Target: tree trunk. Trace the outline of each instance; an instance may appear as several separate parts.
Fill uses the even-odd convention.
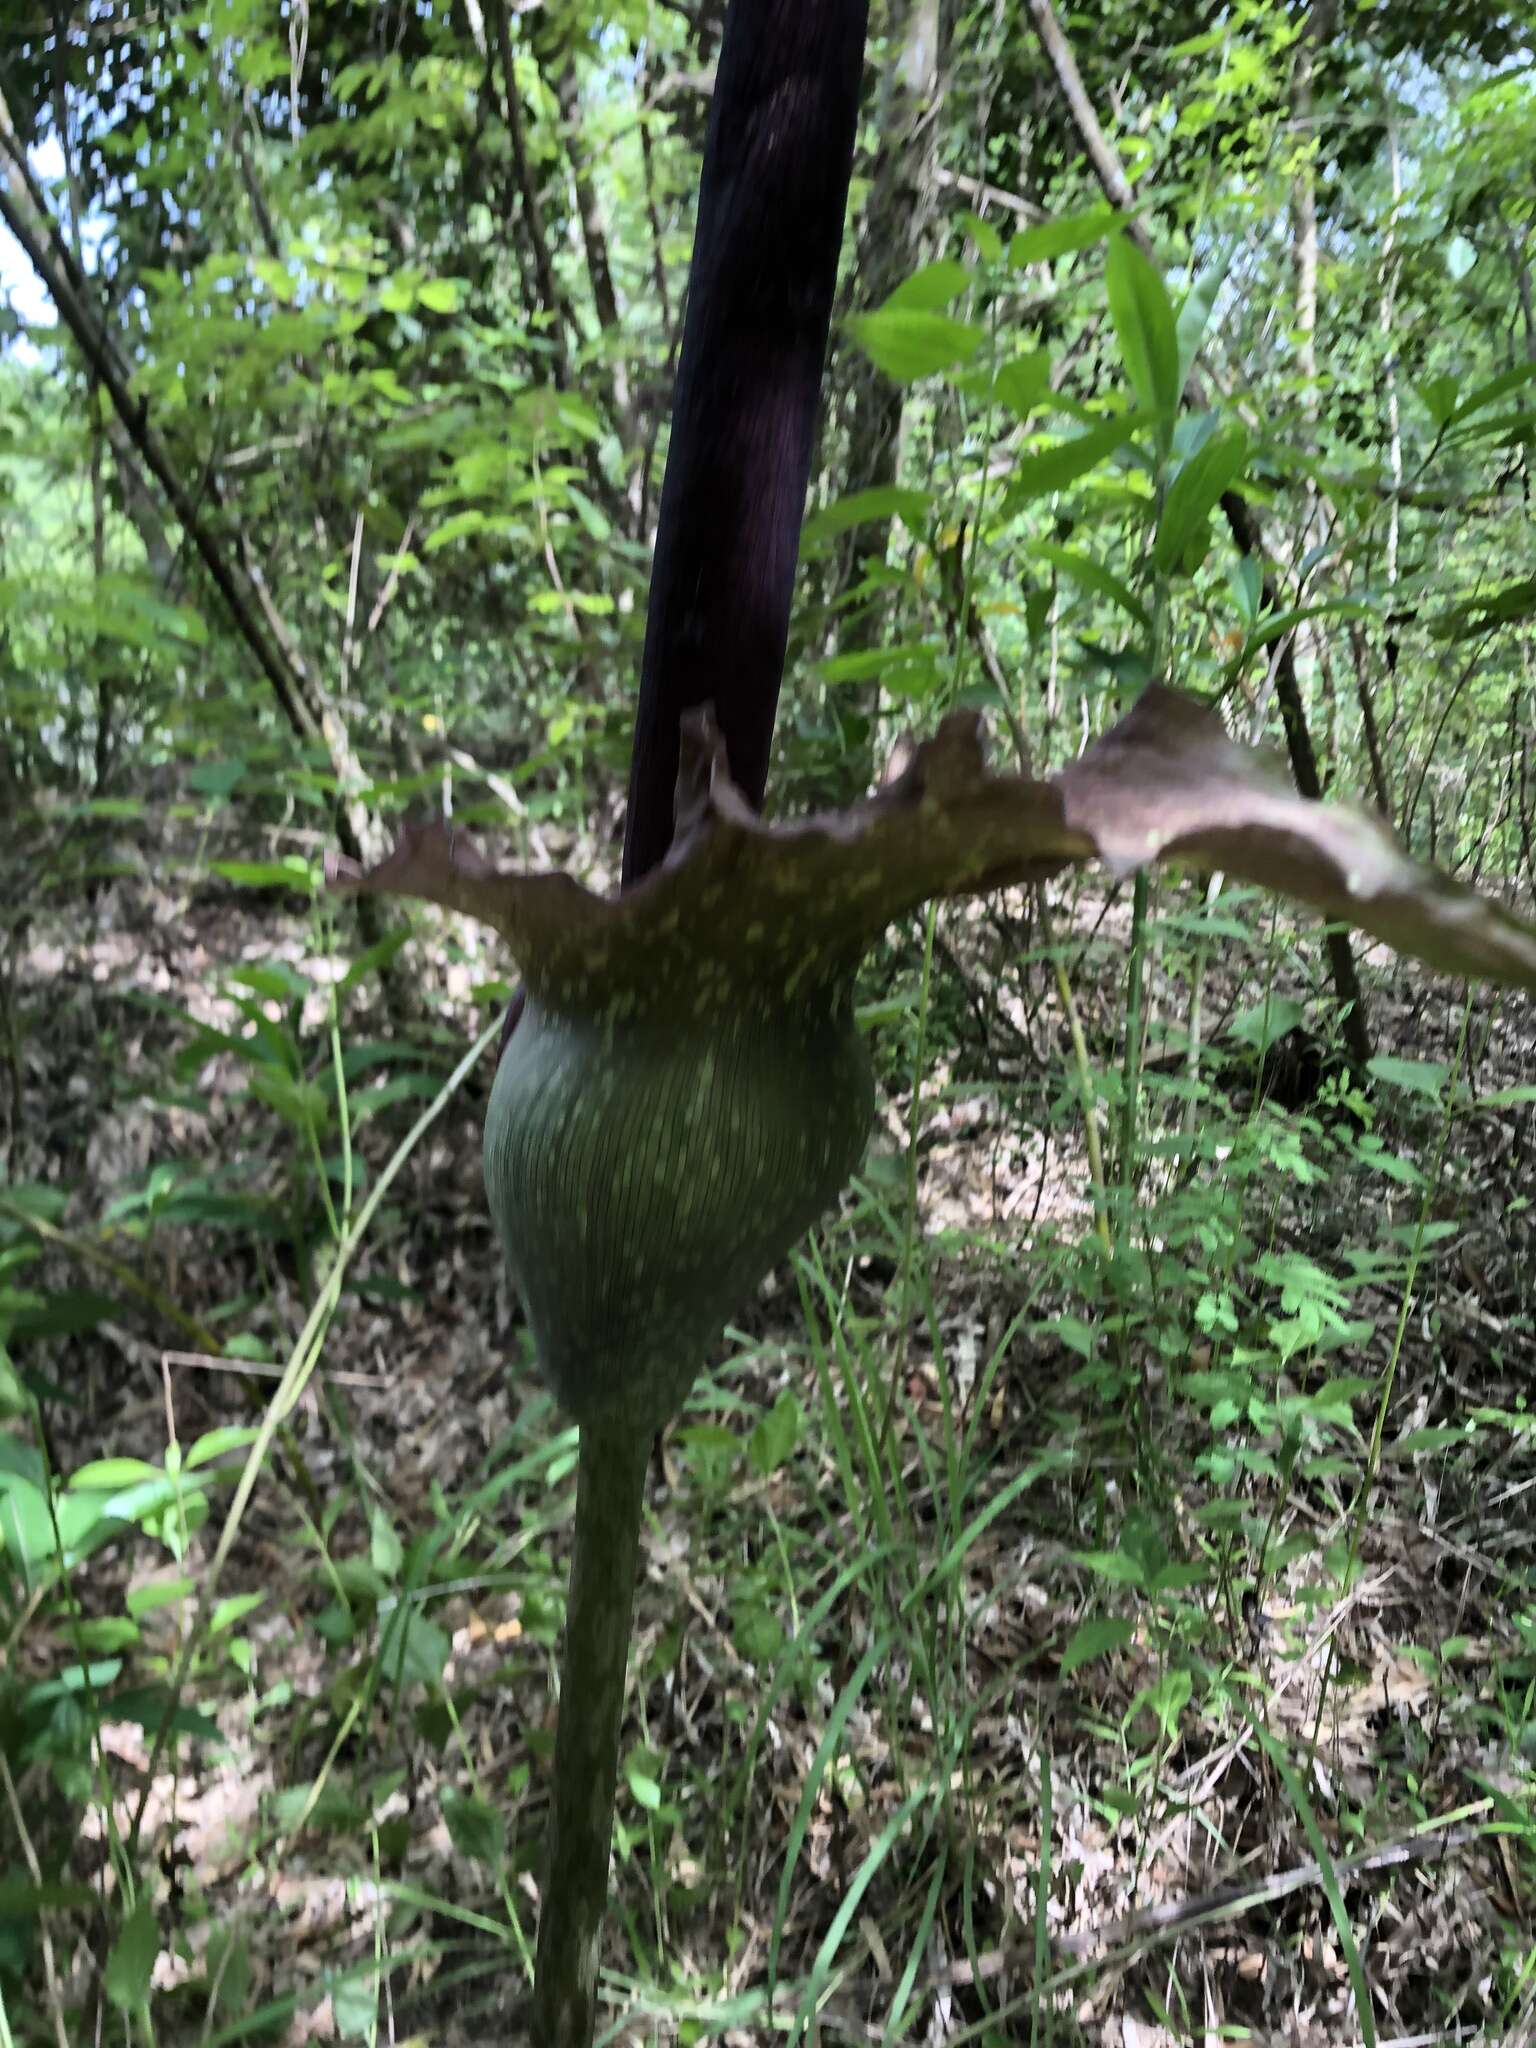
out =
[[[1275,665],[1276,692],[1294,780],[1302,795],[1316,800],[1322,796],[1321,783],[1296,669],[1291,635],[1279,642]],[[1332,928],[1324,938],[1335,992],[1341,1007],[1344,1038],[1352,1065],[1361,1075],[1374,1054],[1368,1017],[1349,934]],[[1261,531],[1248,503],[1233,491],[1222,495],[1221,505],[1238,550],[1260,563],[1264,606],[1278,611],[1281,597],[1264,562]]]
[[[936,173],[940,20],[938,0],[913,0],[901,37],[898,59],[885,74],[878,117],[879,143],[859,237],[856,292],[861,309],[878,308],[919,264],[938,200]],[[904,404],[902,389],[854,348],[846,356],[851,403],[845,488],[849,494],[891,485],[897,478]],[[843,696],[837,705],[845,755],[858,788],[868,785],[874,765],[871,756],[878,684]],[[860,524],[848,537],[840,580],[843,592],[857,592],[885,566],[893,521],[888,514]],[[865,593],[845,615],[840,637],[841,652],[860,652],[882,645],[889,606],[885,593],[876,588]]]

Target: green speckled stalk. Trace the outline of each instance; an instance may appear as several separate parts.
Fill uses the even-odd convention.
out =
[[[534,1993],[533,2048],[590,2048],[594,2029],[597,1973],[608,1877],[620,1728],[649,1438],[599,1423],[582,1428],[575,1533],[558,1715],[553,1808],[540,1910]]]

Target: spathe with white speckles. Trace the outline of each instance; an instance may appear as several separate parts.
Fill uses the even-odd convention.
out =
[[[846,971],[890,920],[930,899],[983,893],[1097,858],[1121,876],[1154,859],[1217,870],[1293,898],[1447,972],[1536,989],[1536,928],[1407,853],[1378,815],[1353,802],[1317,802],[1299,796],[1276,757],[1231,741],[1216,711],[1177,691],[1153,685],[1115,726],[1061,773],[1043,780],[990,771],[983,756],[979,719],[952,713],[896,780],[851,808],[782,825],[763,822],[737,791],[708,711],[692,714],[685,733],[676,840],[666,862],[627,893],[600,898],[566,875],[526,875],[493,868],[464,835],[441,823],[408,829],[387,859],[366,872],[333,856],[327,871],[334,887],[427,899],[473,916],[503,933],[532,994],[547,1007],[597,1014],[653,1010],[771,981],[784,985]]]

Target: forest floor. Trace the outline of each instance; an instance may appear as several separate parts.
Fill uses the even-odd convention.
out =
[[[1375,981],[1377,1050],[1417,1066],[1409,1085],[1379,1091],[1374,1133],[1400,1168],[1374,1171],[1351,1122],[1201,1098],[1209,1168],[1181,1186],[1168,1163],[1183,1104],[1157,1064],[1175,1013],[1152,1016],[1137,1264],[1099,1259],[1062,1017],[1044,971],[1004,972],[1028,913],[1022,897],[988,919],[949,913],[920,1028],[921,934],[894,942],[866,991],[892,1010],[878,1138],[859,1193],[762,1295],[657,1451],[647,1502],[606,1977],[610,2040],[1057,2042],[1515,2040],[1530,2024],[1535,1951],[1535,1238],[1528,1102],[1442,1119],[1424,1077],[1454,1061],[1463,1011],[1444,984]],[[121,1686],[99,1672],[98,1769],[89,1792],[37,1762],[18,1781],[43,1867],[110,1895],[113,1843],[138,1818],[158,1916],[156,2039],[468,2043],[503,2038],[534,1928],[572,1484],[571,1440],[538,1388],[481,1203],[478,1137],[491,1054],[411,1154],[358,1258],[311,1383],[257,1488],[217,1587],[233,1618],[199,1661],[189,1701],[207,1720],[170,1769],[150,1755],[156,1715],[123,1696],[169,1665],[189,1624],[242,1457],[218,1458],[209,1519],[166,1542],[130,1530],[74,1570],[69,1603],[34,1599],[11,1636],[12,1676],[42,1686],[77,1658],[77,1624],[135,1619]],[[109,886],[82,919],[37,915],[10,960],[9,1181],[71,1191],[26,1280],[118,1298],[87,1332],[17,1352],[47,1382],[48,1455],[62,1474],[106,1456],[147,1461],[259,1416],[321,1273],[318,1181],[297,1126],[282,1121],[239,1039],[229,973],[283,962],[311,993],[266,1011],[324,1085],[328,988],[345,968],[298,899],[231,890],[185,898],[138,881]],[[398,1075],[412,1086],[358,1126],[358,1157],[375,1174],[491,1007],[472,993],[501,970],[465,929],[429,924],[404,956],[424,1004]],[[1470,1091],[1481,1101],[1528,1080],[1536,1020],[1527,1004],[1478,1000]],[[1117,1059],[1119,905],[1072,969],[1090,1045],[1105,1070]],[[89,2009],[110,1916],[76,1904],[51,1915],[63,2001]],[[1210,1276],[1236,1208],[1247,1221],[1226,1306]],[[349,991],[341,1029],[354,1049],[388,1031]],[[1238,1004],[1237,960],[1212,958],[1211,1015]],[[915,1113],[908,1081],[919,1027],[929,1072]],[[168,1166],[159,1211],[122,1201]],[[155,1298],[128,1300],[104,1257],[131,1268]],[[1286,1329],[1310,1312],[1324,1339],[1286,1351]],[[1422,1247],[1405,1308],[1403,1258]]]

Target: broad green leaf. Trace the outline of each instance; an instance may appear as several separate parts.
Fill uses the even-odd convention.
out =
[[[131,1720],[136,1729],[146,1729],[150,1735],[158,1735],[163,1726],[174,1735],[185,1735],[197,1743],[217,1743],[219,1739],[219,1722],[199,1708],[178,1699],[169,1686],[125,1686],[121,1692],[114,1692],[100,1702],[100,1721]]]
[[[154,1581],[128,1590],[123,1602],[131,1616],[141,1617],[174,1604],[189,1597],[195,1589],[195,1582],[189,1578],[180,1578],[169,1581]]]
[[[1193,281],[1186,293],[1177,314],[1176,330],[1181,391],[1186,382],[1204,338],[1216,301],[1227,275],[1231,258],[1228,252],[1209,264]]]
[[[102,633],[134,644],[149,647],[182,643],[203,647],[208,641],[208,627],[199,614],[188,606],[169,603],[163,597],[123,573],[105,573],[97,586],[94,622]]]
[[[1099,1551],[1073,1554],[1077,1563],[1114,1583],[1141,1588],[1145,1587],[1146,1575],[1143,1563],[1139,1558],[1122,1549],[1113,1552]]]
[[[848,328],[857,343],[883,373],[898,383],[910,383],[969,361],[977,353],[985,338],[984,327],[935,312],[883,309],[849,319]]]
[[[191,1469],[233,1451],[247,1449],[260,1432],[254,1425],[224,1425],[204,1434],[193,1445],[185,1456],[185,1469]]]
[[[765,1667],[771,1666],[783,1647],[784,1638],[783,1629],[778,1617],[760,1595],[733,1602],[731,1621],[732,1635],[742,1655],[748,1662]]]
[[[161,1467],[133,1457],[117,1457],[92,1461],[82,1466],[70,1476],[69,1485],[74,1491],[114,1491],[146,1481],[157,1482],[165,1477]]]
[[[423,543],[423,553],[429,556],[457,541],[482,533],[493,526],[491,516],[478,507],[469,507],[452,514],[433,527]]]
[[[1004,255],[1004,246],[1001,235],[993,224],[974,212],[964,211],[958,215],[958,223],[974,242],[983,262],[992,263],[1002,262]]]
[[[1193,1683],[1191,1672],[1184,1667],[1176,1667],[1164,1673],[1157,1682],[1137,1695],[1125,1717],[1128,1724],[1142,1707],[1150,1710],[1158,1721],[1165,1737],[1171,1737],[1175,1732],[1184,1708],[1192,1697]]]
[[[370,1538],[370,1560],[374,1568],[387,1581],[392,1581],[398,1576],[404,1556],[404,1546],[383,1506],[374,1503],[369,1512]]]
[[[1166,415],[1170,423],[1177,409],[1183,386],[1175,318],[1162,276],[1129,235],[1119,234],[1110,243],[1106,263],[1106,283],[1110,312],[1130,384],[1142,409]]]
[[[565,487],[566,497],[590,537],[601,546],[605,544],[612,538],[612,524],[608,517],[585,493],[568,481]]]
[[[1457,413],[1460,381],[1453,376],[1442,374],[1427,380],[1417,388],[1419,396],[1437,429],[1443,429]]]
[[[1082,213],[1030,226],[1016,233],[1009,244],[1008,255],[1012,268],[1023,268],[1032,263],[1046,263],[1090,247],[1106,237],[1115,225],[1118,215],[1109,205],[1099,205]]]
[[[939,681],[945,653],[940,646],[920,644],[886,649],[865,649],[832,658],[817,665],[817,672],[827,684],[847,684],[879,679],[891,694],[911,700],[929,694]]]
[[[636,1803],[649,1812],[656,1812],[662,1804],[662,1790],[657,1774],[657,1759],[652,1753],[643,1749],[636,1749],[625,1758],[625,1777]]]
[[[329,1779],[291,1785],[280,1791],[272,1801],[273,1816],[278,1830],[285,1834],[300,1829],[352,1835],[361,1833],[368,1821],[368,1811],[343,1783]]]
[[[1481,443],[1491,447],[1507,444],[1526,444],[1536,440],[1536,410],[1518,407],[1511,410],[1476,416],[1464,424],[1453,422],[1447,434],[1447,447],[1464,450]]]
[[[337,2036],[343,2040],[359,2040],[371,2043],[379,2041],[379,1985],[373,1968],[364,1967],[355,1975],[336,1974],[332,1977],[329,1998],[331,2014]]]
[[[1134,1624],[1126,1618],[1098,1617],[1082,1624],[1074,1634],[1063,1655],[1059,1675],[1064,1679],[1083,1665],[1120,1647],[1134,1636]]]
[[[1449,1070],[1443,1062],[1429,1060],[1411,1060],[1382,1055],[1374,1057],[1368,1062],[1368,1071],[1376,1079],[1394,1087],[1418,1094],[1433,1102],[1441,1102]]]
[[[1330,599],[1318,603],[1265,614],[1249,633],[1235,665],[1239,667],[1257,651],[1292,630],[1299,624],[1316,617],[1334,617],[1369,619],[1377,615],[1371,605],[1348,599]]]
[[[1536,614],[1536,574],[1501,586],[1484,597],[1472,598],[1430,620],[1429,631],[1436,639],[1456,641],[1478,637],[1498,625],[1512,623]]]
[[[227,978],[229,985],[285,1005],[306,1000],[313,984],[287,961],[250,961],[230,972]]]
[[[55,1295],[13,1294],[9,1304],[0,1296],[0,1327],[6,1330],[10,1342],[17,1344],[32,1339],[74,1335],[122,1314],[121,1302],[85,1289],[70,1289]]]
[[[109,1954],[103,1975],[103,1987],[111,2003],[123,2013],[134,2014],[146,2005],[153,1971],[160,1949],[157,1923],[150,1901],[142,1894],[123,1924]]]
[[[416,292],[417,302],[431,311],[445,315],[455,313],[459,308],[461,297],[461,289],[459,281],[447,277],[424,281]]]
[[[1033,552],[1083,587],[1105,597],[1118,606],[1145,629],[1150,629],[1151,621],[1147,609],[1126,584],[1104,566],[1081,552],[1052,542],[1037,543]]]
[[[244,778],[247,772],[247,762],[241,757],[237,756],[228,760],[201,763],[191,769],[186,778],[189,787],[198,793],[218,799],[227,798]]]
[[[299,856],[290,856],[280,861],[256,862],[225,860],[216,860],[209,863],[211,872],[240,886],[260,888],[282,887],[309,894],[315,886],[316,877],[308,862]]]
[[[1022,421],[1027,421],[1049,389],[1050,359],[1047,350],[1035,349],[1001,364],[992,378],[991,393]]]
[[[25,1566],[39,1563],[55,1554],[56,1541],[48,1499],[44,1491],[16,1474],[0,1471],[0,1556],[18,1560]]]
[[[930,493],[921,489],[888,485],[846,494],[813,514],[802,527],[802,544],[806,545],[831,539],[860,525],[898,517],[915,537],[925,531],[932,501]]]
[[[1456,1426],[1426,1426],[1407,1433],[1386,1448],[1385,1455],[1392,1457],[1405,1457],[1424,1454],[1431,1454],[1467,1444],[1470,1429]]]
[[[230,1629],[263,1604],[268,1596],[263,1589],[225,1597],[215,1605],[209,1619],[208,1630],[210,1637],[216,1636]]]
[[[449,1788],[443,1792],[441,1801],[442,1813],[451,1841],[460,1855],[493,1866],[499,1864],[505,1847],[505,1824],[501,1815],[484,1800]]]
[[[1529,360],[1515,365],[1478,388],[1454,407],[1454,419],[1459,423],[1536,379],[1536,360]],[[1433,380],[1437,386],[1448,384],[1454,389],[1459,388],[1456,380],[1449,377]]]
[[[973,272],[963,263],[951,257],[929,263],[907,278],[892,291],[877,311],[881,313],[892,311],[931,313],[941,311],[969,289],[974,280]]]
[[[1003,505],[1003,515],[1010,516],[1028,501],[1063,489],[1095,468],[1148,424],[1147,415],[1132,411],[1046,449],[1021,456],[1014,465]]]
[[[1248,456],[1248,436],[1240,425],[1214,435],[1183,463],[1167,490],[1152,550],[1155,567],[1166,574],[1180,567],[1192,572],[1208,551],[1208,524],[1213,508],[1243,470]]]
[[[759,1418],[748,1441],[748,1461],[755,1472],[765,1475],[785,1463],[799,1440],[803,1418],[800,1404],[792,1390],[786,1389],[781,1392],[772,1409]]]
[[[323,1128],[329,1120],[332,1104],[331,1093],[318,1082],[297,1082],[274,1069],[264,1069],[253,1074],[249,1092],[276,1112],[282,1119],[299,1132]]]
[[[351,961],[341,983],[343,989],[352,988],[383,967],[408,943],[411,935],[408,929],[402,928],[391,932],[358,955]]]
[[[0,1878],[0,1919],[25,1918],[43,1912],[86,1910],[99,1903],[99,1894],[88,1885],[53,1882],[34,1884],[19,1874]]]
[[[1227,1027],[1227,1034],[1261,1054],[1271,1045],[1304,1022],[1305,1011],[1302,1005],[1291,998],[1272,994],[1268,1001],[1243,1009],[1234,1016]]]
[[[444,1631],[416,1608],[396,1606],[384,1630],[379,1649],[380,1664],[386,1679],[435,1686],[441,1680],[451,1649],[450,1639]]]

